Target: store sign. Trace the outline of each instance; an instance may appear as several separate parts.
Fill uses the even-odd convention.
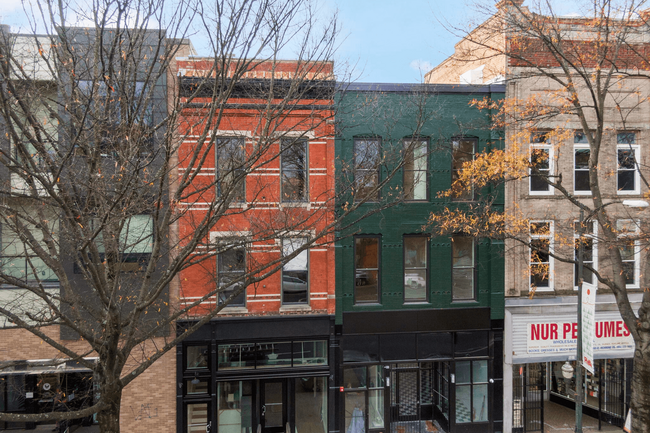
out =
[[[592,374],[594,374],[594,353],[595,331],[595,315],[596,293],[596,287],[588,284],[583,284],[582,291],[582,300],[581,305],[582,311],[582,365]]]
[[[531,354],[575,352],[577,344],[577,337],[578,329],[577,322],[567,321],[557,321],[559,322],[527,323],[527,352]],[[594,326],[593,353],[600,351],[598,350],[608,351],[620,349],[634,349],[632,336],[621,318],[617,320],[596,320]]]

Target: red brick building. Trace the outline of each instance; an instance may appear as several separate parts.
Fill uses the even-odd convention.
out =
[[[178,152],[179,182],[191,182],[197,193],[178,203],[182,216],[177,225],[181,248],[186,235],[209,220],[214,223],[204,243],[196,248],[196,264],[180,272],[179,301],[182,308],[196,302],[192,317],[179,324],[179,331],[197,322],[205,313],[224,306],[217,317],[188,338],[178,350],[178,431],[204,431],[207,424],[217,431],[256,431],[258,424],[263,431],[284,430],[288,424],[296,428],[309,424],[310,431],[327,431],[327,388],[333,364],[329,357],[335,305],[334,250],[329,244],[333,238],[334,159],[333,90],[332,62],[306,63],[291,61],[249,63],[241,76],[234,65],[246,61],[232,60],[225,73],[215,73],[213,59],[192,58],[178,61],[181,97],[185,105],[178,123],[181,142]]]

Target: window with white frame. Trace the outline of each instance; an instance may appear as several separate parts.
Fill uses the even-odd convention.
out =
[[[636,143],[636,132],[619,132],[617,135],[617,188],[618,194],[639,194],[640,190],[640,175],[638,169],[638,165],[640,148]]]
[[[549,177],[552,173],[552,166],[553,150],[550,141],[548,132],[539,132],[531,135],[530,164],[530,179],[529,190],[530,194],[537,195],[552,194],[552,189],[549,183]]]
[[[553,264],[551,255],[552,249],[553,224],[549,221],[532,221],[529,223],[530,241],[529,265],[530,273],[530,287],[539,290],[552,289],[552,272]]]
[[[309,300],[309,251],[306,249],[284,264],[282,271],[282,304],[306,304]],[[282,241],[282,253],[284,257],[291,255],[297,250],[303,247],[307,242],[307,238],[284,238]]]
[[[626,287],[639,287],[640,261],[640,244],[638,239],[639,227],[638,222],[633,220],[617,220],[617,230],[619,238],[619,249],[622,261],[622,270],[625,280]]]
[[[583,223],[582,229],[583,263],[583,282],[589,284],[596,284],[597,282],[592,272],[587,267],[597,269],[598,258],[597,257],[597,223],[593,221]],[[578,288],[579,268],[578,261],[579,257],[580,235],[580,222],[576,221],[574,224],[574,239],[575,255],[574,278],[574,287]]]
[[[574,192],[577,194],[590,194],[589,175],[589,167],[590,149],[587,137],[582,131],[576,131],[574,134]]]

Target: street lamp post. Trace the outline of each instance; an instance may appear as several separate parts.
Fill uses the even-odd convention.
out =
[[[575,433],[582,433],[582,410],[583,388],[582,349],[582,299],[584,264],[583,266],[584,252],[583,238],[584,230],[584,212],[581,208],[578,231],[578,291],[577,314],[577,322],[578,331],[577,336],[576,365],[576,380],[575,429]]]

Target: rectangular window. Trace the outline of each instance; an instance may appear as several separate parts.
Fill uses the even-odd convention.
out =
[[[476,149],[477,139],[473,138],[457,138],[452,141],[452,184],[460,178],[460,174],[463,168],[463,164],[473,161],[474,159]],[[474,200],[474,191],[472,185],[465,185],[455,191],[455,200]]]
[[[217,260],[218,264],[217,271],[218,272],[217,281],[219,291],[218,296],[219,305],[225,303],[232,294],[242,288],[244,282],[238,279],[243,277],[246,271],[245,251],[245,247],[233,247],[217,255]],[[244,287],[243,291],[229,302],[227,306],[245,306],[246,290]]]
[[[403,181],[404,195],[405,200],[414,201],[422,201],[427,200],[427,185],[428,163],[428,140],[416,138],[404,140],[404,177]]]
[[[34,240],[37,245],[46,250],[43,234],[44,230],[36,226],[23,219],[19,222],[24,228],[20,230],[20,224],[14,224],[11,219],[2,224],[2,248],[0,260],[1,259],[2,273],[8,277],[28,281],[55,282],[59,280],[56,274],[46,265],[44,260],[38,256],[29,243],[21,240],[20,232],[25,229]],[[48,222],[48,226],[45,230],[53,234],[54,238],[58,243],[58,220],[53,217]]]
[[[306,304],[309,300],[309,292],[308,288],[309,280],[309,251],[306,249],[299,253],[297,256],[285,263],[282,269],[282,304]],[[287,238],[282,240],[282,253],[285,257],[291,255],[297,250],[304,246],[308,241],[304,238]]]
[[[380,290],[379,278],[380,256],[380,237],[360,236],[355,238],[355,284],[354,303],[378,303]]]
[[[552,247],[552,223],[547,221],[537,221],[529,223],[531,249],[530,250],[530,286],[535,289],[552,289],[552,284],[551,276],[552,274],[552,261],[550,254]]]
[[[488,360],[478,360],[476,361],[457,361],[455,366],[456,376],[456,423],[487,422],[489,406],[488,397]]]
[[[638,167],[638,161],[640,160],[639,147],[636,143],[636,133],[632,132],[622,132],[617,134],[617,190],[619,194],[639,194],[640,190],[640,183]]]
[[[551,185],[548,183],[552,170],[552,147],[550,144],[549,136],[547,132],[532,134],[531,139],[530,174],[530,194],[548,194],[552,193]]]
[[[623,272],[625,279],[626,287],[639,287],[640,265],[639,261],[640,253],[640,243],[638,239],[639,229],[638,222],[633,220],[617,220],[617,230],[619,234],[619,250],[622,258]]]
[[[136,272],[144,270],[151,257],[153,246],[153,217],[150,215],[136,215],[126,218],[122,226],[117,247],[119,251],[118,259],[119,263],[119,270],[123,272]],[[104,261],[106,257],[106,246],[104,243],[103,235],[101,231],[95,239],[95,244],[101,260]],[[87,263],[91,261],[90,254],[81,252],[80,259],[82,263]],[[91,228],[95,230],[101,222],[97,219],[91,221]],[[81,268],[75,263],[74,273],[82,273]]]
[[[428,238],[424,236],[405,236],[404,240],[404,298],[405,302],[416,302],[427,301],[428,261]]]
[[[597,270],[597,246],[596,242],[597,238],[597,224],[594,222],[588,222],[583,228],[583,235],[582,239],[583,251],[583,263],[585,267],[583,267],[583,282],[589,284],[596,284],[595,276],[585,266],[589,266]],[[579,251],[579,233],[580,223],[575,221],[574,226],[575,252],[575,258],[576,262],[574,268],[574,285],[576,289],[578,285],[579,265],[578,267]]]
[[[462,301],[473,300],[476,298],[475,289],[475,253],[474,238],[462,235],[453,235],[452,239],[452,301]]]
[[[355,201],[360,201],[364,200],[373,201],[377,201],[380,195],[378,188],[380,177],[380,150],[381,140],[378,138],[356,138],[354,141],[354,178],[355,186],[354,190],[355,196]]]
[[[588,141],[586,135],[581,131],[576,131],[574,134],[574,192],[577,194],[590,194],[589,177],[589,166],[590,150]]]
[[[308,188],[307,141],[303,139],[283,139],[281,142],[281,196],[283,202],[303,202],[308,201]]]
[[[230,199],[234,202],[245,202],[245,166],[246,162],[245,141],[243,137],[219,137],[217,141],[216,166],[217,170],[217,192],[219,196],[225,199]]]
[[[81,102],[77,105],[77,120],[83,123],[84,133],[78,137],[91,145],[98,144],[102,156],[121,155],[126,157],[136,154],[142,156],[150,155],[153,150],[153,102],[149,91],[145,87],[145,82],[140,81],[134,82],[134,87],[126,88],[118,87],[117,82],[112,82],[110,86],[106,81],[99,81],[79,80],[77,84]],[[82,144],[75,149],[76,154],[86,154],[91,149]]]

